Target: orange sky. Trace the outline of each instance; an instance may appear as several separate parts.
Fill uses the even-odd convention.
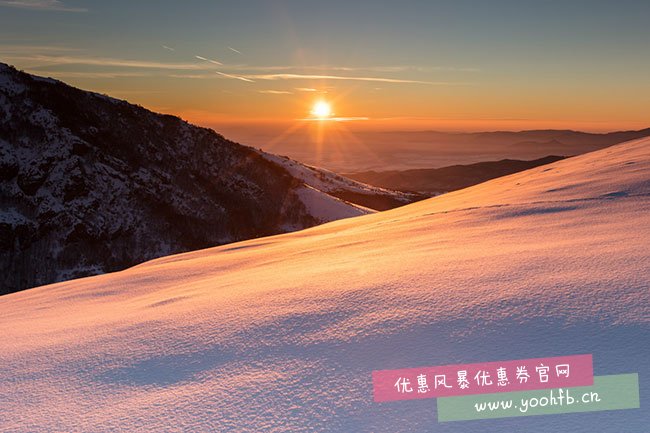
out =
[[[638,0],[608,2],[542,2],[513,0],[461,3],[454,1],[419,2],[407,6],[386,0],[347,2],[335,0],[320,3],[289,0],[278,2],[251,1],[255,7],[234,2],[167,2],[154,9],[142,2],[27,2],[0,2],[0,60],[36,74],[51,76],[79,87],[108,94],[162,112],[175,114],[196,123],[217,128],[287,128],[308,115],[316,99],[329,100],[337,117],[368,119],[349,123],[349,129],[508,130],[559,128],[599,131],[646,128],[650,125],[647,103],[650,99],[650,57],[644,55],[650,43],[647,21],[650,3]]]

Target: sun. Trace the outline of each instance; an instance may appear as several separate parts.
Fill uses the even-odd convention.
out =
[[[324,101],[317,101],[313,106],[310,114],[319,119],[326,119],[332,116],[332,111],[331,106],[328,102]]]

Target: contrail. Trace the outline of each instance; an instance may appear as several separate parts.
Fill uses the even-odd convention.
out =
[[[222,63],[215,60],[210,59],[197,55],[195,55],[195,59],[196,58],[200,60],[206,61],[217,65],[223,65]]]
[[[230,50],[236,53],[241,54],[243,53],[241,52],[240,51],[236,49],[231,47],[226,47]]]
[[[250,79],[245,77],[228,74],[222,72],[216,71],[214,71],[218,74],[225,77],[239,80],[253,83],[254,81]]]

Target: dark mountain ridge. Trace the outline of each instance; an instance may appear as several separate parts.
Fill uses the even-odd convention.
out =
[[[299,178],[290,173],[281,158],[274,160],[264,152],[232,142],[211,130],[191,125],[177,117],[155,113],[124,101],[77,89],[55,80],[32,76],[0,63],[0,294],[77,277],[119,270],[156,257],[305,228],[336,219],[368,213],[369,209],[339,199],[309,184],[312,179],[329,176],[311,167],[312,178]],[[363,192],[364,203],[391,199],[395,205],[410,202],[408,195],[360,184],[354,181],[333,179],[327,186],[338,193]]]
[[[404,191],[415,191],[426,194],[438,194],[468,187],[498,177],[504,176],[557,161],[566,158],[562,156],[557,156],[551,155],[546,157],[528,161],[505,159],[498,161],[489,161],[465,165],[455,165],[441,168],[381,171],[372,171],[344,174],[349,178],[380,187],[390,185],[394,188]]]

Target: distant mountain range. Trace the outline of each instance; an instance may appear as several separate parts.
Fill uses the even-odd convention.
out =
[[[399,171],[395,170],[387,171],[373,171],[345,174],[346,177],[374,185],[381,186],[391,185],[393,188],[405,191],[416,191],[420,193],[432,195],[462,189],[492,179],[554,162],[566,158],[562,156],[549,156],[535,160],[527,161],[505,159],[498,161],[491,161],[465,165],[457,165],[435,169],[416,169]]]
[[[156,257],[305,228],[329,221],[373,212],[371,208],[384,209],[413,201],[416,196],[364,185],[337,175],[232,142],[211,130],[191,125],[174,116],[157,114],[127,102],[74,88],[58,81],[30,75],[0,63],[0,294],[34,286],[122,269]]]
[[[650,128],[636,131],[625,131],[606,133],[592,133],[568,130],[547,130],[479,132],[403,131],[354,131],[354,126],[349,126],[354,145],[347,142],[337,142],[336,136],[325,139],[331,140],[321,145],[312,142],[302,135],[286,137],[280,144],[275,140],[272,149],[273,153],[285,154],[304,163],[328,168],[340,173],[354,173],[370,171],[401,170],[437,168],[506,159],[523,160],[539,159],[548,155],[578,155],[622,142],[650,136]],[[251,136],[252,142],[264,147],[263,140],[271,141],[271,137],[264,136],[260,137],[242,133],[234,136]],[[337,149],[337,152],[322,152],[322,146]]]
[[[466,142],[470,141],[501,146],[522,147],[533,146],[548,149],[554,146],[560,146],[565,149],[570,148],[582,148],[582,150],[592,150],[635,139],[650,136],[650,128],[633,131],[621,131],[605,133],[593,133],[569,130],[540,130],[504,131],[465,133],[453,133],[433,131],[413,132],[412,134],[423,134],[430,138],[434,137],[452,142]]]

